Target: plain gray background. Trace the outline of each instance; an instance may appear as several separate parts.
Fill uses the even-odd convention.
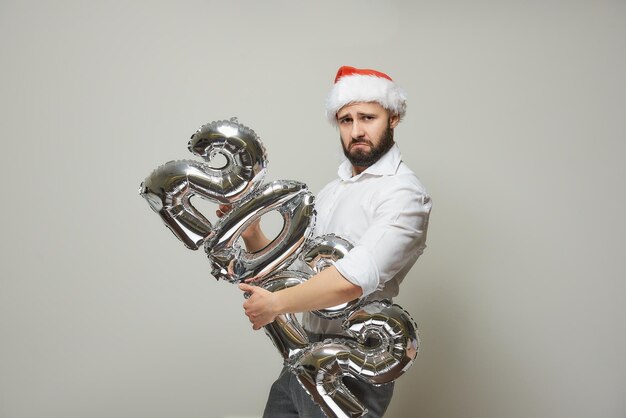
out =
[[[260,134],[270,154],[268,178],[305,181],[314,192],[334,177],[340,157],[337,132],[325,122],[322,104],[340,64],[386,70],[409,94],[408,114],[395,133],[406,161],[424,182],[434,201],[427,249],[403,284],[400,302],[420,324],[422,351],[409,373],[400,378],[388,417],[465,418],[617,418],[626,415],[624,242],[626,95],[626,3],[622,1],[320,1],[181,1],[0,1],[0,113],[2,194],[0,304],[0,418],[135,418],[260,417],[269,386],[281,367],[280,357],[263,332],[253,332],[241,309],[242,296],[235,286],[211,279],[205,253],[185,250],[137,194],[139,184],[155,167],[171,159],[193,158],[185,148],[190,135],[204,123],[234,116]]]

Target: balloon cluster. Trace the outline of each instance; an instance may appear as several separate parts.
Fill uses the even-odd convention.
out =
[[[273,292],[300,284],[346,254],[353,246],[347,241],[333,234],[311,238],[315,218],[314,197],[303,183],[286,180],[263,183],[268,161],[265,148],[254,131],[233,119],[226,121],[216,121],[203,126],[191,137],[188,148],[194,154],[203,158],[205,162],[190,160],[171,161],[155,169],[141,184],[140,193],[172,232],[190,249],[197,249],[203,244],[212,267],[212,276],[234,283],[252,283]],[[419,343],[416,324],[404,309],[387,301],[360,302],[356,300],[342,305],[314,312],[325,318],[342,318],[346,337],[312,343],[294,314],[279,315],[275,321],[265,326],[265,331],[283,357],[284,361],[313,399],[329,417],[360,417],[367,412],[366,408],[343,384],[341,378],[348,375],[375,385],[391,382],[405,372],[412,364],[417,354]],[[237,241],[246,228],[270,211],[278,211],[283,217],[283,229],[264,249],[253,253],[247,252]],[[193,206],[190,200],[193,196],[233,206],[232,210],[214,225]],[[209,164],[219,154],[227,161],[220,167],[213,167]],[[299,270],[287,270],[297,258],[301,260]],[[366,340],[377,342],[366,344]]]

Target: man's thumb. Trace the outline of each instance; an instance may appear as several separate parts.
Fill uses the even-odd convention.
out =
[[[249,292],[252,293],[256,290],[255,287],[257,286],[252,286],[248,284],[242,283],[240,284],[239,285],[239,289],[245,292]]]

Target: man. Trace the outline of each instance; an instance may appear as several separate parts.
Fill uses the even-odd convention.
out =
[[[325,105],[330,123],[339,127],[340,137],[346,159],[339,168],[339,178],[328,184],[316,197],[317,218],[313,236],[334,233],[352,242],[355,246],[345,257],[300,285],[272,293],[258,287],[241,284],[240,289],[251,294],[244,304],[245,312],[256,330],[272,322],[278,314],[304,312],[303,325],[312,341],[320,341],[331,336],[344,334],[339,320],[325,320],[308,312],[334,306],[359,298],[374,299],[390,299],[398,294],[400,284],[425,247],[426,233],[431,204],[424,188],[411,170],[402,162],[399,149],[394,140],[394,129],[405,115],[406,97],[389,76],[379,71],[340,67]],[[319,407],[315,405],[293,375],[285,369],[272,387],[264,415],[270,418],[293,417],[325,417]],[[352,379],[344,379],[344,383],[369,409],[368,417],[379,417],[384,414],[393,394],[393,383],[377,387]],[[269,243],[257,223],[247,229],[242,236],[249,251],[259,250]],[[229,207],[221,206],[219,211],[227,211]]]

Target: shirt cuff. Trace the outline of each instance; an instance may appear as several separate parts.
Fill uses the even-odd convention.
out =
[[[334,263],[335,267],[344,278],[353,284],[361,287],[363,293],[361,298],[364,298],[377,290],[379,285],[380,278],[377,266],[373,256],[369,252],[367,248],[363,246],[356,246],[345,256]]]

